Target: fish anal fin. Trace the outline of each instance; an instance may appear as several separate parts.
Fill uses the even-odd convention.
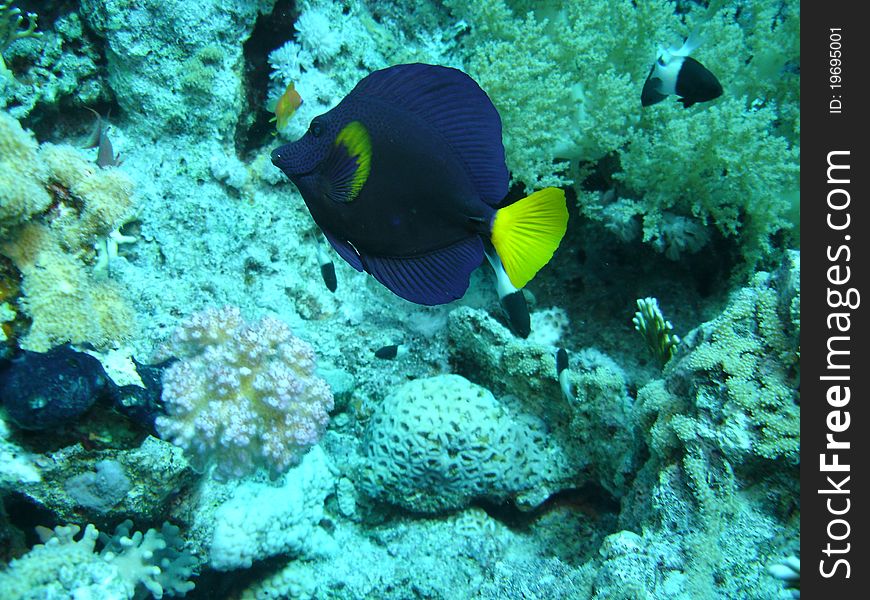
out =
[[[479,236],[474,235],[454,243],[447,247],[414,257],[380,257],[362,254],[362,258],[365,270],[374,276],[378,281],[397,295],[414,303],[425,305],[433,305],[444,304],[462,297],[467,289],[471,272],[480,265],[483,259],[483,242]]]
[[[354,247],[348,242],[337,238],[324,230],[324,235],[330,244],[343,259],[358,271],[363,271],[363,265],[360,256]]]

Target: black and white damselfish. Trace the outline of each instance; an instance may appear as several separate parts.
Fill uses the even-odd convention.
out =
[[[679,49],[659,47],[656,59],[644,84],[641,95],[641,105],[645,107],[661,102],[670,95],[676,95],[686,109],[697,103],[710,101],[722,95],[723,91],[722,85],[714,74],[690,55],[701,43],[702,39],[692,34]]]

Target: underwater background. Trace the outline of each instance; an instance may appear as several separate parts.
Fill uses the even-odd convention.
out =
[[[454,599],[791,598],[799,596],[800,241],[799,236],[800,33],[798,1],[260,0],[63,0],[0,2],[0,539],[0,598],[317,598]],[[488,266],[478,268],[463,299],[435,307],[409,303],[345,262],[324,242],[297,189],[270,160],[272,149],[303,136],[313,118],[338,104],[360,80],[379,68],[417,62],[456,67],[479,83],[501,115],[511,201],[550,185],[565,190],[570,222],[555,256],[523,290],[531,315],[531,335],[512,334]],[[642,108],[641,92],[662,47],[678,48],[693,34],[703,41],[691,54],[721,81],[722,96],[686,107],[674,95]],[[338,285],[333,293],[322,278],[321,264],[332,259]]]

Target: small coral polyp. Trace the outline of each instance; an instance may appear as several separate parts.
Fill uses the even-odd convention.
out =
[[[307,343],[294,336],[284,322],[268,316],[255,323],[245,323],[238,308],[208,309],[189,318],[175,333],[166,348],[167,353],[181,358],[164,373],[163,400],[167,414],[157,418],[156,425],[161,436],[184,449],[197,467],[215,464],[215,475],[224,478],[245,476],[261,467],[278,476],[298,463],[312,445],[317,443],[326,428],[333,405],[333,396],[326,382],[314,374],[316,365],[314,351]]]

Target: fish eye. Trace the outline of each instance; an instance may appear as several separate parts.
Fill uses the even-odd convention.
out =
[[[323,134],[324,130],[324,126],[321,120],[316,119],[311,122],[309,127],[309,131],[313,137],[319,137]]]

